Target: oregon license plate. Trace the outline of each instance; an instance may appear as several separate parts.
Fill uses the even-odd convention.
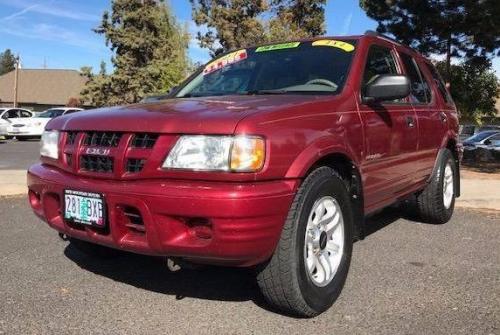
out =
[[[64,195],[64,216],[66,220],[81,224],[90,225],[101,227],[105,227],[105,208],[102,195],[94,193],[70,190],[65,190]]]

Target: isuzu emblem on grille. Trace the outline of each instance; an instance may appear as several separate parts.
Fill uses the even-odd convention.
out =
[[[108,156],[110,153],[110,149],[100,148],[87,148],[85,152],[86,154],[91,155]]]

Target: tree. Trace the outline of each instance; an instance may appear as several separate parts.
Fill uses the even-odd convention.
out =
[[[496,112],[495,105],[496,100],[499,94],[499,83],[494,71],[491,69],[491,63],[477,62],[474,58],[456,65],[452,64],[450,67],[450,80],[453,84],[451,87],[451,94],[461,114],[461,119],[474,122],[485,116],[495,116]],[[446,62],[441,62],[437,64],[438,70],[443,70],[447,67]]]
[[[68,100],[67,104],[66,102],[66,107],[71,107],[76,108],[81,106],[81,102],[79,98],[75,97],[70,97]]]
[[[13,71],[15,69],[16,59],[16,58],[13,54],[10,49],[6,49],[4,53],[0,53],[0,75]]]
[[[366,12],[368,16],[378,21],[378,31],[382,33],[390,33],[402,42],[415,48],[426,55],[433,54],[446,55],[445,77],[449,83],[451,57],[465,57],[469,59],[476,57],[487,58],[500,48],[500,25],[498,21],[500,14],[500,6],[498,0],[360,0],[360,5]]]
[[[82,69],[82,75],[89,79],[82,93],[84,100],[97,106],[126,104],[138,102],[147,95],[168,90],[180,82],[187,75],[186,70],[188,66],[187,50],[189,39],[186,27],[179,25],[163,0],[113,0],[111,6],[113,11],[104,13],[101,24],[94,31],[105,36],[106,44],[113,52],[112,63],[115,69],[110,75],[106,75],[105,66],[101,65],[100,73],[95,76],[88,67]]]
[[[265,36],[263,23],[259,20],[259,16],[265,12],[268,8],[267,2],[263,0],[190,0],[192,7],[192,15],[195,22],[198,26],[206,25],[207,29],[205,33],[198,32],[197,37],[201,47],[209,49],[212,56],[215,56],[225,51],[255,44],[263,40]]]
[[[270,34],[271,38],[282,40],[309,37],[325,34],[324,22],[325,20],[324,7],[326,4],[326,0],[273,0],[272,5],[276,14],[276,18],[270,20],[271,29]],[[286,35],[280,36],[283,32]],[[283,28],[280,32],[280,27]]]
[[[196,25],[204,27],[204,33],[198,32],[197,37],[201,47],[209,49],[212,56],[234,49],[250,46],[262,43],[309,37],[324,34],[324,7],[327,0],[274,0],[270,2],[262,0],[190,0],[193,10],[192,14]]]

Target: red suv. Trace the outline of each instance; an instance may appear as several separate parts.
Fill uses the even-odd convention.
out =
[[[385,37],[370,33],[362,36],[322,38],[260,46],[230,52],[212,61],[190,77],[164,100],[122,107],[100,109],[54,119],[46,126],[41,149],[41,163],[32,166],[28,173],[29,200],[36,215],[82,250],[106,255],[117,249],[186,262],[256,268],[258,282],[264,295],[272,305],[286,312],[303,316],[314,316],[328,309],[339,295],[347,276],[354,240],[363,238],[366,216],[400,200],[416,197],[415,215],[428,222],[445,223],[450,219],[459,190],[459,148],[457,144],[458,121],[456,109],[439,75],[431,63],[413,50]]]

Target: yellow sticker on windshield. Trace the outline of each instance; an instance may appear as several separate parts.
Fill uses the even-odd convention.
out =
[[[245,49],[235,51],[228,54],[219,58],[208,64],[205,68],[203,72],[203,76],[204,75],[211,73],[220,69],[226,66],[243,60],[247,58],[247,53]]]
[[[335,40],[317,40],[312,43],[312,46],[326,46],[338,48],[347,52],[351,52],[355,49],[354,45],[351,44],[346,42]]]

